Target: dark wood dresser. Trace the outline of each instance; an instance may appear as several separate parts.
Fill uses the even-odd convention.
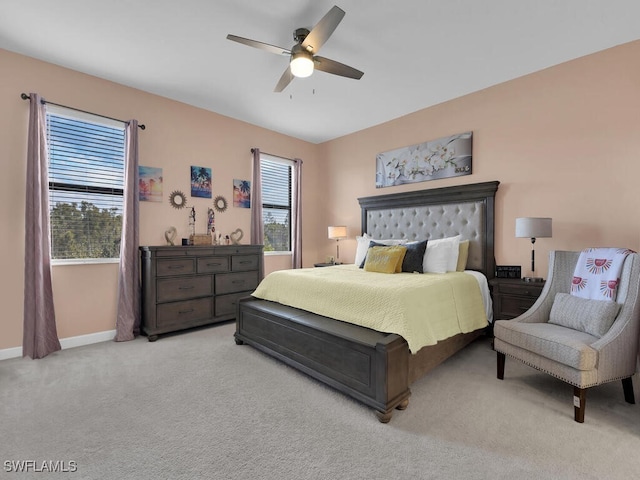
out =
[[[140,246],[142,290],[142,331],[149,337],[149,341],[155,341],[159,334],[177,331],[193,327],[235,319],[236,303],[239,298],[247,296],[255,289],[263,276],[262,267],[263,246],[259,245],[234,245],[232,246]]]
[[[516,317],[528,310],[535,302],[540,295],[546,282],[526,282],[520,279],[493,278],[489,282],[492,290],[494,317],[495,320],[511,319]]]

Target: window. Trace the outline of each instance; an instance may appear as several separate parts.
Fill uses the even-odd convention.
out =
[[[51,252],[53,260],[102,259],[119,258],[122,223],[125,144],[125,123],[47,104],[47,136],[49,171],[49,193],[51,236]]]
[[[291,209],[292,187],[292,170],[293,162],[275,157],[262,154],[261,160],[262,199],[264,234],[264,252],[291,252]]]

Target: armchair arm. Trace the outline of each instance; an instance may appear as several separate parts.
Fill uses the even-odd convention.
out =
[[[615,321],[607,333],[601,338],[590,346],[598,351],[598,382],[604,382],[630,376],[636,372],[637,356],[639,344],[640,326],[640,255],[631,253],[626,259],[620,279],[620,285],[616,301],[623,305]]]
[[[576,264],[579,256],[579,252],[561,251],[551,251],[549,254],[549,268],[547,280],[541,294],[531,308],[519,316],[509,321],[515,321],[529,323],[544,323],[548,321],[549,316],[556,294],[560,292],[569,293],[572,279]]]

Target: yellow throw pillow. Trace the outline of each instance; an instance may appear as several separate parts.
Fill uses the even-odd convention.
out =
[[[402,270],[402,264],[407,248],[404,246],[397,246],[379,247],[375,246],[369,248],[367,254],[364,267],[364,270],[373,272],[384,273],[400,273]]]
[[[460,272],[465,270],[468,258],[469,246],[469,240],[459,241],[459,252],[456,270]]]

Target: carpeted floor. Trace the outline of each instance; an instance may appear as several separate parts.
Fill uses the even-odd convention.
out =
[[[380,424],[371,410],[247,346],[236,346],[233,339],[234,324],[226,324],[147,342],[145,337],[126,343],[109,342],[60,351],[42,360],[14,359],[0,361],[0,478],[165,479],[612,479],[640,478],[640,405],[625,404],[620,382],[592,389],[588,394],[585,424],[573,422],[572,388],[507,358],[505,381],[495,379],[495,355],[487,338],[480,339],[414,384],[409,409],[396,412],[389,425]],[[77,469],[72,473],[34,472],[59,461],[58,468]],[[29,473],[15,473],[25,461],[33,461]]]

